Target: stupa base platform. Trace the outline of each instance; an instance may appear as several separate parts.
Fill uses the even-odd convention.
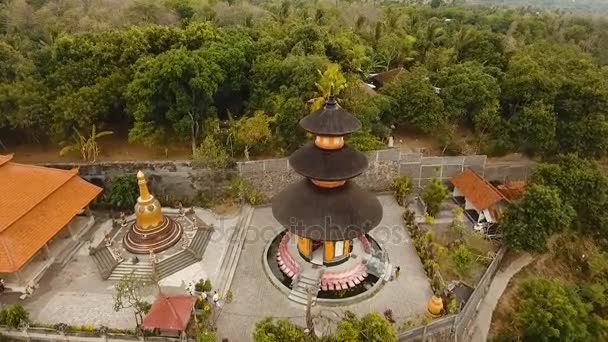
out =
[[[151,229],[143,229],[138,226],[136,222],[132,223],[129,230],[123,239],[123,245],[126,250],[134,254],[150,254],[151,251],[156,254],[168,249],[177,243],[181,238],[183,230],[180,224],[167,216],[163,216],[163,221],[157,228]]]

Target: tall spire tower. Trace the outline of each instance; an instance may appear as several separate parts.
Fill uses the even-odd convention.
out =
[[[369,165],[365,155],[345,143],[344,137],[360,129],[362,125],[358,119],[337,104],[332,88],[323,108],[308,115],[300,121],[300,126],[315,136],[315,140],[303,146],[292,154],[289,159],[290,164],[294,170],[306,178],[289,186],[273,198],[272,207],[273,214],[277,221],[298,238],[297,247],[300,255],[311,262],[331,266],[345,261],[350,257],[349,248],[354,239],[361,237],[378,225],[382,217],[382,207],[376,196],[360,188],[352,179],[364,172]]]

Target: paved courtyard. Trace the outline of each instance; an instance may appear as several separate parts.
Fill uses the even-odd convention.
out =
[[[256,322],[267,316],[288,318],[300,325],[305,325],[305,307],[289,301],[287,296],[274,287],[267,277],[262,264],[263,253],[267,244],[282,229],[271,213],[271,208],[260,208],[255,210],[247,235],[231,288],[234,298],[233,302],[225,306],[218,321],[219,338],[227,337],[231,341],[247,341],[252,339],[252,334]],[[394,318],[399,322],[425,312],[427,302],[432,294],[429,282],[414,248],[402,224],[401,215],[404,209],[397,205],[392,196],[387,195],[379,197],[384,209],[384,215],[380,225],[369,234],[385,248],[393,265],[401,267],[401,275],[397,280],[387,283],[372,297],[352,305],[336,307],[326,307],[318,305],[313,308],[313,314],[321,313],[334,319],[347,309],[362,315],[371,311],[383,312],[387,309],[392,309]]]
[[[97,268],[87,251],[91,241],[98,241],[109,229],[112,222],[100,220],[92,229],[84,244],[69,263],[63,268],[53,266],[42,279],[39,287],[33,296],[23,301],[19,300],[17,295],[5,295],[1,297],[2,305],[17,303],[23,304],[29,312],[33,321],[46,324],[63,323],[70,325],[82,325],[107,326],[112,328],[131,329],[135,327],[133,311],[127,308],[116,313],[113,308],[114,281],[102,281]],[[214,225],[215,230],[207,247],[202,261],[186,268],[162,280],[161,285],[169,291],[182,291],[189,282],[208,277],[215,279],[219,266],[219,261],[226,247],[228,239],[238,220],[238,216],[223,218],[218,217],[208,210],[196,209],[196,213],[203,221]],[[152,302],[156,293],[156,288],[152,287],[145,291],[146,300]]]

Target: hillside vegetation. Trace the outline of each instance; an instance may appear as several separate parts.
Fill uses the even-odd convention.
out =
[[[608,150],[608,20],[549,11],[454,6],[435,1],[428,5],[412,5],[366,1],[126,0],[4,0],[0,6],[0,146],[27,143],[55,144],[65,142],[73,135],[87,137],[94,125],[98,131],[128,129],[128,140],[163,149],[176,141],[191,147],[193,155],[203,142],[205,148],[223,149],[233,157],[272,153],[281,154],[298,147],[306,138],[296,124],[303,115],[321,106],[333,83],[339,104],[359,116],[364,128],[350,138],[351,143],[364,150],[381,147],[393,128],[406,126],[438,138],[446,153],[461,153],[462,145],[455,135],[459,127],[471,132],[468,143],[477,153],[502,154],[515,151],[544,156],[570,151],[589,158],[603,157]],[[399,67],[406,68],[394,81],[375,92],[365,85],[368,75]]]

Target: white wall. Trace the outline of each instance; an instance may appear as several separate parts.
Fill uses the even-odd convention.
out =
[[[457,189],[459,188],[454,187],[453,193],[453,197],[459,197],[463,196],[461,192]]]

